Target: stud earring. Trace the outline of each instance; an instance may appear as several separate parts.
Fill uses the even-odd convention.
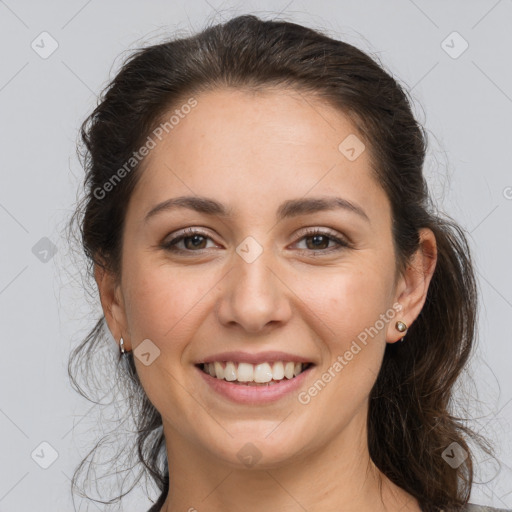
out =
[[[127,352],[126,351],[124,347],[124,341],[122,337],[121,337],[119,342],[119,346],[121,355],[123,355]]]
[[[397,321],[396,323],[396,327],[398,331],[403,332],[404,332],[408,329],[407,325],[403,322],[401,321]]]
[[[397,330],[400,332],[403,332],[407,331],[408,327],[405,323],[401,321],[397,321],[395,325]],[[403,337],[398,341],[403,342]]]

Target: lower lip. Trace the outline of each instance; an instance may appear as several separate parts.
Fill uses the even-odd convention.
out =
[[[285,396],[291,393],[301,386],[313,368],[312,365],[297,376],[292,379],[284,379],[276,384],[265,386],[267,385],[250,386],[252,385],[237,384],[221,379],[217,379],[206,373],[199,368],[195,367],[207,384],[215,391],[221,395],[235,402],[245,404],[261,404],[276,401]]]

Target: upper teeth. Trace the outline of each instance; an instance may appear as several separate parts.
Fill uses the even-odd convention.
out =
[[[277,381],[285,378],[290,379],[298,375],[303,371],[305,364],[301,363],[288,362],[262,363],[255,365],[248,363],[237,363],[229,361],[225,363],[217,362],[204,364],[204,370],[213,377],[230,381],[248,382],[265,383],[273,380]]]

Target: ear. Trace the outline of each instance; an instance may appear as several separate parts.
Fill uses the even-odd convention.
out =
[[[126,315],[122,293],[118,281],[113,273],[96,264],[94,268],[94,275],[98,288],[103,311],[107,324],[112,335],[117,342],[123,337],[126,350],[131,350],[130,341],[124,337],[127,335],[127,328]]]
[[[396,287],[395,302],[401,305],[402,309],[390,323],[386,341],[390,343],[394,343],[402,338],[406,333],[397,330],[395,324],[399,320],[405,323],[409,328],[420,313],[426,300],[428,290],[437,262],[437,246],[434,233],[429,228],[422,228],[419,233],[420,237],[420,246],[413,256],[403,275],[399,279]]]

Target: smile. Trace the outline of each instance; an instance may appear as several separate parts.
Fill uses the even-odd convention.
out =
[[[205,393],[212,393],[237,404],[256,405],[262,405],[280,400],[297,393],[316,366],[312,363],[307,363],[284,361],[265,362],[254,364],[244,362],[224,361],[217,361],[213,362],[201,363],[195,365],[198,375],[205,384]]]
[[[297,376],[310,367],[313,363],[295,363],[291,361],[277,361],[272,363],[266,362],[258,364],[253,364],[242,362],[238,363],[232,361],[222,362],[217,361],[213,363],[204,363],[199,365],[200,369],[204,372],[215,378],[238,384],[255,386],[262,385],[274,385],[284,380],[290,380]]]

